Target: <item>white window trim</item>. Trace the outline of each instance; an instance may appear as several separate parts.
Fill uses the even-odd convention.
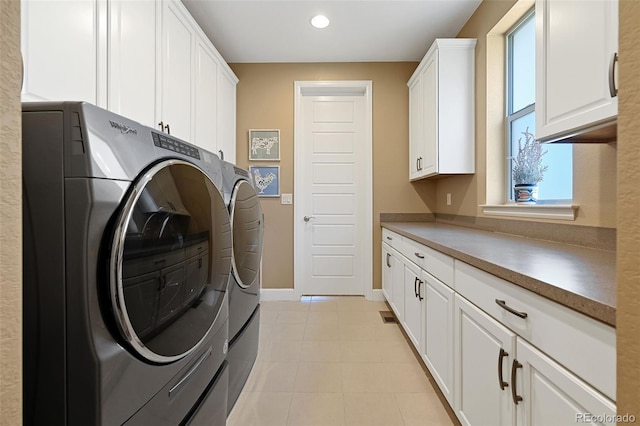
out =
[[[502,205],[493,205],[487,204],[481,205],[483,214],[489,216],[503,216],[527,218],[550,219],[574,221],[576,218],[579,206],[574,204],[543,204],[527,205],[511,203]]]

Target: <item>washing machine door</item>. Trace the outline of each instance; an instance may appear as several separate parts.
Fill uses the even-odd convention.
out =
[[[233,232],[233,245],[232,272],[239,286],[246,288],[257,282],[262,254],[263,238],[263,214],[258,195],[253,186],[247,180],[239,180],[234,187],[230,204],[231,225]]]
[[[156,363],[165,363],[177,360],[197,349],[213,325],[222,307],[231,268],[231,240],[230,219],[222,196],[208,176],[193,164],[180,160],[167,160],[153,166],[136,181],[122,209],[116,225],[111,254],[110,292],[113,309],[119,330],[131,349],[148,361]]]

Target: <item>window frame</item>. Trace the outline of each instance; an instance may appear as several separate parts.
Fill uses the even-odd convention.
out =
[[[512,111],[513,99],[513,34],[517,32],[521,27],[531,19],[535,19],[535,7],[531,7],[505,34],[505,75],[506,85],[505,108],[506,113],[505,118],[505,182],[504,186],[506,197],[505,199],[507,204],[515,204],[512,187],[512,166],[510,157],[512,156],[511,147],[511,123],[516,120],[525,116],[535,111],[535,101],[517,111]]]

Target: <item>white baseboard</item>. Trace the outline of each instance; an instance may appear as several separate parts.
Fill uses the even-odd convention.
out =
[[[296,301],[300,299],[297,293],[294,289],[267,289],[261,288],[260,295],[261,301]]]
[[[386,301],[386,299],[381,289],[373,289],[372,292],[372,298],[367,300],[376,301],[382,301],[382,302]]]
[[[262,288],[260,292],[260,297],[261,301],[296,301],[300,300],[300,296],[298,294],[295,289],[268,289]],[[371,292],[371,296],[367,298],[367,300],[374,301],[386,301],[381,289],[372,289]]]

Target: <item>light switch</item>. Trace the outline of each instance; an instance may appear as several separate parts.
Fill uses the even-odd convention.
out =
[[[288,193],[283,193],[281,196],[281,204],[284,205],[288,205],[292,204],[292,194]]]

